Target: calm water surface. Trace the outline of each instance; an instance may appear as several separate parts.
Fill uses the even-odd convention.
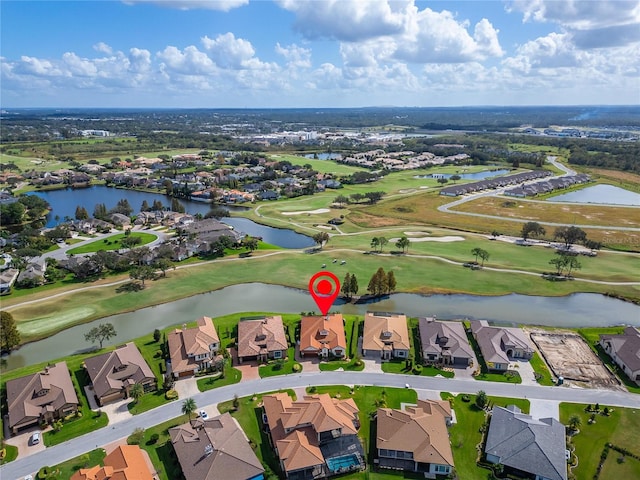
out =
[[[552,197],[547,201],[554,202],[583,203],[640,206],[640,194],[635,193],[615,186],[600,184],[560,195]]]
[[[126,198],[135,212],[139,211],[143,201],[147,201],[150,206],[156,200],[161,202],[166,206],[170,206],[171,198],[163,194],[143,192],[99,186],[95,186],[85,189],[71,189],[47,191],[37,191],[32,193],[48,201],[52,209],[47,218],[47,227],[54,227],[57,223],[55,216],[59,217],[60,221],[64,221],[65,215],[74,219],[76,207],[80,205],[85,207],[91,216],[97,203],[104,203],[108,209],[114,208],[119,200]],[[222,220],[238,230],[253,236],[261,237],[266,242],[285,248],[305,248],[315,244],[311,238],[288,229],[282,229],[261,225],[248,219],[240,218],[226,218]],[[190,214],[206,214],[210,208],[210,204],[185,200],[180,199],[180,202]],[[231,212],[245,210],[249,207],[235,206],[227,207]]]
[[[434,315],[442,319],[485,319],[501,324],[523,324],[568,327],[607,326],[622,324],[640,326],[640,306],[596,294],[581,293],[563,297],[539,297],[514,294],[497,297],[488,297],[468,295],[437,295],[429,296],[402,293],[389,296],[373,303],[353,305],[344,303],[340,298],[334,305],[333,310],[346,314],[363,314],[367,311],[402,312],[410,316]],[[58,358],[81,351],[88,346],[83,335],[98,323],[112,322],[119,335],[106,344],[113,345],[150,333],[156,328],[163,328],[188,322],[204,315],[215,317],[238,312],[266,311],[270,312],[297,313],[318,310],[309,292],[280,286],[252,283],[230,286],[223,289],[128,313],[112,316],[74,327],[40,341],[25,345],[6,358],[10,369]]]
[[[499,170],[476,172],[474,173],[464,173],[458,174],[462,179],[475,180],[480,180],[506,174],[510,172],[510,170],[504,169],[499,169]],[[432,174],[427,175],[417,175],[413,178],[433,178]],[[441,176],[448,179],[455,174],[437,174],[439,178]]]

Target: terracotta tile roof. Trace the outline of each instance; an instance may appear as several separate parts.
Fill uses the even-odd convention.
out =
[[[337,347],[343,348],[346,352],[346,341],[342,314],[335,314],[326,316],[306,316],[301,318],[300,337],[300,352],[310,351],[313,352],[326,348],[331,350]]]
[[[186,480],[244,480],[256,477],[264,472],[264,468],[253,451],[246,436],[236,421],[229,413],[203,421],[195,428],[189,423],[169,429],[171,441],[178,457]]]
[[[238,357],[248,357],[280,350],[287,350],[288,346],[281,315],[253,319],[241,320],[238,324]]]
[[[364,319],[363,350],[383,350],[386,344],[390,343],[395,350],[410,350],[410,343],[406,315],[393,313],[367,312]]]
[[[449,440],[446,422],[446,418],[451,416],[451,410],[448,402],[427,400],[423,401],[419,400],[416,407],[408,407],[404,410],[381,408],[377,410],[377,429],[376,448],[381,449],[395,450],[413,453],[413,460],[419,462],[453,466],[453,456]]]
[[[220,342],[219,337],[212,320],[210,317],[203,316],[197,320],[197,326],[192,328],[184,329],[178,329],[168,334],[167,339],[171,361],[172,371],[176,373],[188,370],[193,370],[196,364],[195,355],[207,354],[211,352],[210,345],[215,344],[219,346]],[[189,357],[190,353],[194,356]]]
[[[97,466],[85,469],[80,469],[72,476],[70,480],[153,480],[152,474],[149,470],[147,463],[139,446],[135,445],[121,445],[104,458],[104,467]]]
[[[357,430],[354,424],[358,419],[358,408],[352,398],[343,400],[333,399],[327,394],[323,394],[304,396],[301,401],[294,401],[285,393],[277,393],[263,396],[263,403],[272,439],[278,450],[279,455],[284,464],[287,471],[316,466],[324,463],[324,458],[319,448],[317,439],[319,433],[340,429],[343,435],[356,434]]]
[[[94,388],[95,394],[100,398],[111,391],[123,389],[129,379],[134,383],[140,383],[150,379],[156,379],[150,368],[133,342],[130,342],[104,354],[88,358],[84,362]]]
[[[78,405],[78,399],[69,372],[66,362],[59,362],[52,366],[48,366],[43,371],[30,375],[7,381],[6,385],[9,420],[9,428],[32,419],[37,419],[48,407],[52,410],[57,410],[68,404]]]

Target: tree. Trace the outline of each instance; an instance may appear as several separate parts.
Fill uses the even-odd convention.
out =
[[[351,295],[357,295],[359,288],[357,278],[355,274],[353,274],[352,276],[351,274],[350,285],[350,291]]]
[[[482,249],[477,247],[471,250],[471,254],[475,256],[475,261],[477,264],[478,257],[481,256]]]
[[[394,273],[393,271],[389,271],[387,274],[386,278],[387,282],[387,293],[391,293],[395,291],[396,289],[397,284]]]
[[[144,439],[145,432],[144,428],[138,427],[139,428],[135,428],[131,435],[127,438],[127,443],[130,445],[139,445]]]
[[[377,237],[373,237],[371,241],[371,248],[375,251],[376,251],[379,245],[379,238]]]
[[[166,275],[166,270],[167,270],[173,266],[173,262],[167,258],[161,257],[160,258],[156,258],[153,263],[153,267],[162,271],[162,276],[165,277]]]
[[[242,242],[242,246],[246,248],[251,252],[255,251],[258,247],[259,242],[257,238],[249,236],[247,236],[243,238]]]
[[[208,212],[204,215],[204,218],[214,218],[218,220],[222,218],[230,216],[229,215],[229,210],[223,207],[219,206],[212,206]]]
[[[537,222],[528,222],[523,225],[521,232],[521,235],[524,241],[525,241],[532,236],[536,237],[544,235],[547,231]]]
[[[142,205],[141,203],[140,211],[142,212],[146,212],[150,210],[149,204],[148,204],[147,200],[143,200]]]
[[[382,252],[383,248],[388,242],[388,240],[384,237],[378,237],[380,252]]]
[[[78,220],[85,220],[89,218],[89,215],[85,207],[81,206],[77,206],[75,212],[75,219]]]
[[[16,323],[11,313],[6,311],[0,311],[0,351],[10,351],[15,347],[19,345],[21,340],[19,331],[18,331]]]
[[[160,341],[161,337],[161,333],[159,329],[155,329],[153,333],[153,338],[156,343]]]
[[[437,182],[443,185],[447,183],[448,183],[448,179],[444,177],[441,177],[437,179]]]
[[[569,427],[571,431],[576,432],[582,424],[582,421],[580,416],[576,414],[573,414],[569,419]]]
[[[344,205],[349,203],[349,198],[344,195],[339,195],[334,199],[334,203],[345,206]]]
[[[482,249],[480,253],[480,257],[482,260],[481,266],[483,266],[485,261],[489,259],[490,257],[490,256],[489,252],[483,249]]]
[[[155,279],[155,269],[148,265],[142,265],[138,266],[131,267],[130,274],[130,278],[133,280],[140,280],[144,288],[145,284],[145,281],[151,279]]]
[[[488,403],[488,398],[486,392],[482,390],[481,390],[477,392],[476,397],[475,403],[478,408],[483,409],[485,408]]]
[[[105,219],[107,216],[108,212],[105,204],[103,203],[98,203],[94,208],[93,217],[97,219]]]
[[[139,399],[144,395],[144,388],[142,384],[140,383],[136,383],[130,388],[129,392],[129,396],[133,399],[135,403],[138,403]]]
[[[188,398],[183,401],[181,409],[182,413],[186,415],[188,420],[190,420],[193,413],[196,411],[197,407],[195,400],[192,398]]]
[[[171,210],[175,212],[181,213],[185,213],[185,208],[180,201],[176,198],[172,198],[171,203]]]
[[[366,198],[363,194],[359,193],[355,193],[350,195],[350,199],[355,203],[358,203],[365,198]]]
[[[19,224],[23,221],[23,217],[26,211],[25,207],[22,203],[18,202],[12,202],[14,203],[4,204],[0,205],[0,222],[2,225],[6,225],[13,224],[11,225]]]
[[[350,273],[347,272],[342,283],[341,287],[341,291],[346,297],[351,298],[351,277]]]
[[[581,229],[577,227],[573,226],[568,227],[564,226],[559,226],[561,227],[557,227],[554,233],[554,239],[561,238],[565,244],[565,249],[570,249],[573,244],[586,241],[586,233]]]
[[[548,263],[555,266],[557,270],[557,275],[561,275],[563,271],[568,265],[570,261],[568,256],[564,255],[560,252],[556,252],[558,256],[554,257]]]
[[[319,245],[321,249],[329,240],[329,234],[325,232],[321,232],[314,234],[312,238],[313,239],[315,243]]]
[[[92,343],[99,342],[99,348],[102,349],[103,347],[103,342],[112,338],[117,335],[114,325],[111,323],[107,323],[103,324],[99,324],[97,327],[93,327],[89,332],[85,334],[85,340]]]
[[[462,178],[461,177],[461,176],[457,174],[455,174],[450,177],[450,180],[454,183]]]
[[[377,296],[385,294],[387,291],[388,286],[387,275],[381,266],[372,276],[368,285],[367,289],[372,295]]]
[[[568,265],[567,264],[568,269],[567,276],[571,275],[572,270],[577,270],[581,269],[581,264],[578,259],[574,256],[570,256],[569,258]]]
[[[368,192],[364,194],[365,198],[367,198],[367,199],[370,204],[374,204],[381,200],[384,195],[385,192],[379,191],[376,191],[372,192]]]
[[[395,244],[396,248],[398,248],[402,249],[402,251],[404,254],[406,250],[407,252],[410,245],[410,240],[405,236],[403,236],[399,238]]]

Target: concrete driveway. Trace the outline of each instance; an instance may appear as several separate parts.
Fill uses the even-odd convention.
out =
[[[319,367],[320,361],[318,357],[301,357],[299,350],[299,346],[296,345],[295,350],[295,360],[302,365],[302,371],[306,373],[315,372],[321,372]]]
[[[183,400],[187,398],[190,398],[199,393],[196,378],[192,377],[190,378],[186,378],[180,379],[175,381],[173,389],[178,393],[178,398]]]
[[[520,375],[522,380],[522,385],[529,385],[534,386],[538,384],[535,378],[535,374],[534,370],[529,361],[525,360],[517,360],[513,359],[509,366],[509,370],[513,370],[518,371]]]
[[[109,419],[109,424],[117,423],[131,419],[132,415],[129,411],[127,406],[133,399],[127,398],[110,403],[99,408],[107,414]]]
[[[255,361],[246,361],[242,363],[239,363],[236,348],[229,348],[229,352],[232,358],[232,365],[237,369],[241,371],[242,375],[241,382],[245,382],[253,380],[260,380],[259,371],[259,364]]]
[[[52,429],[49,427],[43,431],[39,427],[33,427],[33,428],[5,440],[7,444],[15,446],[18,448],[18,457],[21,458],[45,450],[45,447],[43,437],[44,431]],[[35,445],[31,445],[30,440],[31,437],[34,432],[40,432],[40,442]]]
[[[561,402],[551,400],[535,399],[530,399],[530,415],[535,418],[547,418],[552,417],[559,421],[559,403]]]

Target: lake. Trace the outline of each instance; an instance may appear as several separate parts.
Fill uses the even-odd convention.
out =
[[[489,171],[484,171],[472,173],[462,173],[458,174],[462,179],[471,180],[480,180],[510,173],[510,170],[506,169],[501,169],[497,170]],[[417,175],[413,177],[415,178],[439,178],[441,177],[449,179],[456,174],[436,174],[436,177],[432,174],[427,175]]]
[[[603,184],[599,184],[549,198],[548,201],[553,202],[582,203],[608,204],[613,205],[619,205],[640,206],[640,194],[635,193],[615,186]]]
[[[338,160],[342,159],[342,155],[338,153],[319,153],[315,154],[307,154],[303,156],[306,158],[313,159],[317,157],[317,159],[322,160]]]
[[[403,312],[409,316],[436,316],[441,319],[484,319],[506,325],[521,324],[566,327],[585,327],[617,325],[621,323],[640,326],[640,306],[598,294],[581,293],[562,297],[542,297],[514,294],[496,297],[455,294],[451,295],[427,295],[399,293],[364,304],[350,304],[341,299],[336,301],[332,310],[346,314],[363,314],[367,311]],[[253,283],[237,285],[140,310],[104,318],[85,324],[73,327],[39,341],[28,344],[6,357],[8,370],[65,356],[81,351],[89,346],[84,339],[84,334],[99,323],[112,322],[119,335],[104,344],[115,345],[152,332],[155,328],[159,329],[192,321],[204,315],[214,318],[232,313],[257,311],[295,313],[314,311],[317,307],[308,292],[283,286]]]
[[[47,216],[46,227],[53,227],[58,223],[54,217],[58,216],[62,222],[66,216],[74,219],[76,207],[80,205],[85,207],[91,216],[97,203],[104,203],[108,209],[114,208],[119,200],[126,198],[135,212],[139,211],[142,204],[145,199],[150,206],[156,200],[161,202],[166,206],[170,206],[172,198],[160,193],[153,193],[99,186],[95,186],[84,189],[70,189],[46,191],[36,191],[32,193],[44,199],[50,204],[52,210]],[[305,248],[315,245],[314,241],[309,237],[290,230],[271,227],[259,224],[248,219],[236,217],[227,217],[223,222],[244,233],[262,238],[265,242],[285,248]],[[188,213],[205,215],[210,210],[211,204],[180,199],[180,202]],[[250,207],[236,206],[223,207],[231,212],[245,210]]]

